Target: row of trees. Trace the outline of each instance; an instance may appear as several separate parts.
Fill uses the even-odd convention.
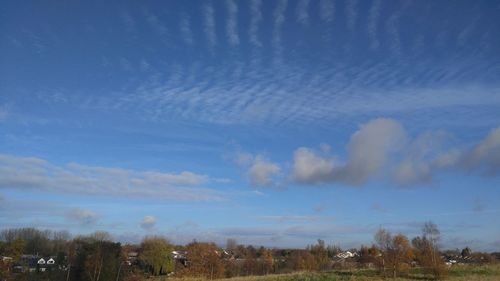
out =
[[[17,244],[15,249],[11,249],[11,255],[14,256],[22,253],[16,252],[16,249],[24,253],[37,253],[44,256],[65,251],[68,242],[71,238],[69,231],[60,231],[40,230],[33,228],[19,228],[17,229],[7,229],[0,232],[0,246],[7,244],[11,245],[12,243]]]
[[[13,261],[5,262],[0,262],[0,276],[4,279],[9,280],[14,278],[24,280],[28,277],[28,274],[13,274],[13,270],[14,266],[24,267],[27,261],[21,259],[23,255],[43,257],[55,257],[55,267],[51,270],[30,276],[29,280],[37,279],[44,280],[80,280],[88,281],[115,280],[120,263],[125,257],[123,254],[121,244],[113,242],[111,236],[105,232],[99,232],[86,236],[79,236],[71,240],[69,234],[64,232],[62,237],[59,232],[43,231],[31,228],[3,230],[0,234],[0,255],[11,257]]]
[[[45,257],[50,256],[55,257],[57,270],[39,273],[35,279],[32,275],[29,279],[78,281],[141,280],[146,274],[154,276],[172,274],[181,277],[200,277],[210,279],[249,275],[264,275],[274,273],[285,273],[295,271],[315,271],[328,270],[338,266],[364,266],[377,267],[381,275],[395,278],[408,273],[411,267],[420,266],[427,274],[439,279],[446,274],[446,268],[438,247],[440,234],[437,225],[427,222],[422,229],[422,235],[409,240],[404,234],[393,234],[382,228],[376,233],[373,246],[361,246],[360,251],[350,250],[357,253],[355,257],[344,259],[336,256],[343,251],[338,247],[329,246],[322,240],[304,249],[271,249],[260,247],[238,245],[234,239],[228,240],[225,250],[212,243],[206,243],[194,241],[186,245],[173,245],[163,237],[146,237],[140,245],[122,245],[113,241],[109,233],[99,232],[85,236],[78,236],[71,240],[66,232],[58,232],[42,231],[30,228],[7,230],[0,233],[0,256],[8,256],[14,258],[10,264],[0,261],[0,280],[18,278],[23,278],[26,274],[12,274],[12,265],[20,262],[22,254],[35,254]],[[172,253],[175,249],[181,258],[175,259]],[[470,249],[466,248],[461,254],[470,254]],[[129,253],[135,253],[132,260]]]

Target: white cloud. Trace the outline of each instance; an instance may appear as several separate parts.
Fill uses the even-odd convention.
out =
[[[394,179],[398,184],[403,185],[407,185],[425,183],[430,183],[432,180],[432,173],[431,166],[426,162],[413,161],[410,159],[405,159],[398,164],[394,169],[393,175]]]
[[[277,164],[270,162],[261,156],[256,156],[253,163],[250,167],[248,171],[248,176],[251,184],[255,186],[260,186],[264,187],[275,186],[276,184],[273,179],[273,177],[280,172],[280,168]]]
[[[500,174],[500,126],[491,131],[486,138],[481,141],[471,149],[463,152],[461,157],[459,159],[457,165],[468,172],[478,172],[484,175],[492,176],[496,176]]]
[[[319,183],[326,182],[330,181],[333,175],[334,171],[334,164],[333,159],[325,159],[318,156],[311,150],[307,148],[300,148],[295,151],[294,156],[294,162],[292,176],[295,181],[302,183]]]
[[[238,8],[237,3],[232,0],[226,0],[226,6],[228,15],[227,20],[226,27],[226,31],[229,44],[234,46],[239,44],[238,26],[237,22],[237,18]]]
[[[340,173],[341,178],[346,182],[357,185],[365,182],[371,177],[380,172],[388,162],[391,152],[401,149],[401,147],[406,140],[406,134],[401,124],[394,120],[390,119],[379,118],[372,120],[361,126],[359,130],[353,134],[348,145],[348,157],[346,166]]]
[[[75,221],[79,223],[80,224],[88,225],[89,224],[95,224],[97,220],[97,214],[88,210],[84,210],[79,208],[76,208],[69,210],[66,215],[66,218],[71,221]]]
[[[396,182],[401,185],[423,184],[430,183],[433,179],[434,170],[441,166],[446,165],[444,157],[441,161],[443,163],[439,165],[436,164],[437,158],[443,155],[441,146],[444,141],[449,137],[447,133],[440,131],[435,132],[426,132],[418,136],[407,144],[403,152],[402,160],[393,167],[393,177]]]
[[[204,29],[210,48],[213,48],[216,44],[217,40],[216,31],[215,21],[214,10],[212,3],[213,2],[207,2],[207,4],[203,7],[204,23]]]
[[[262,46],[262,44],[258,37],[258,27],[260,23],[262,20],[262,13],[260,9],[261,9],[262,1],[260,0],[251,0],[250,3],[251,19],[250,23],[249,32],[250,41],[254,46],[258,46],[258,47]]]
[[[234,159],[236,163],[241,167],[245,168],[247,175],[248,179],[253,186],[264,187],[275,187],[279,185],[275,178],[279,174],[281,170],[279,165],[271,162],[262,155],[257,155],[255,156],[249,153],[243,152],[239,152]]]
[[[397,183],[404,185],[419,183],[430,183],[433,179],[433,175],[439,171],[445,169],[450,169],[456,171],[470,173],[476,173],[486,176],[497,176],[500,172],[500,126],[490,132],[488,136],[469,149],[465,148],[460,149],[456,148],[445,150],[438,146],[447,135],[443,133],[429,134],[424,134],[415,140],[412,145],[413,149],[411,154],[401,161],[394,169],[394,176]]]
[[[345,165],[335,165],[333,159],[319,156],[311,150],[307,148],[300,148],[295,151],[292,177],[297,182],[307,184],[316,184],[330,182],[343,182],[353,185],[359,185],[363,184],[373,177],[379,175],[388,164],[391,152],[398,150],[406,140],[406,135],[402,126],[397,122],[392,119],[375,119],[361,126],[359,130],[353,134],[348,145],[348,156]]]
[[[152,216],[149,215],[144,217],[140,224],[141,228],[146,229],[144,230],[149,230],[153,229],[156,224],[156,218],[153,216]]]
[[[154,198],[169,200],[192,201],[217,201],[222,199],[214,190],[198,187],[198,186],[211,180],[208,176],[185,171],[180,173],[166,173],[155,171],[139,171],[115,168],[88,166],[72,163],[61,166],[53,165],[42,159],[0,155],[0,188],[13,189],[32,189],[51,192],[111,196]]]
[[[402,186],[431,183],[436,173],[444,169],[451,169],[455,171],[476,172],[481,175],[496,176],[500,173],[500,127],[492,130],[488,136],[470,149],[443,148],[443,143],[449,138],[449,134],[441,131],[424,133],[413,139],[409,137],[400,123],[392,119],[379,118],[372,120],[361,126],[359,130],[353,134],[347,146],[347,158],[345,164],[336,164],[333,159],[318,155],[313,150],[303,147],[296,150],[294,154],[293,168],[291,174],[293,180],[298,183],[305,184],[319,184],[331,182],[341,182],[351,185],[361,185],[375,178],[385,179]]]

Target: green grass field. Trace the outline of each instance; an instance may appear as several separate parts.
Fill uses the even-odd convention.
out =
[[[311,273],[301,272],[289,274],[258,276],[238,277],[226,279],[220,279],[217,281],[303,281],[339,281],[343,280],[362,281],[396,280],[433,280],[430,276],[426,276],[417,270],[413,270],[408,276],[395,279],[389,278],[385,279],[377,275],[376,270],[353,270],[351,271],[336,271],[321,273]],[[456,266],[449,270],[448,275],[444,280],[455,281],[500,281],[500,265],[490,265],[486,266]],[[208,279],[184,278],[180,278],[176,280],[189,281],[202,281]]]

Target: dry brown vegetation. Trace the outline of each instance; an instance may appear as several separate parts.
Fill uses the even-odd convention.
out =
[[[288,274],[279,274],[263,276],[254,276],[238,277],[222,279],[213,279],[219,281],[335,281],[339,280],[364,281],[398,280],[402,281],[419,280],[434,280],[432,277],[418,269],[414,269],[410,271],[408,276],[395,278],[382,278],[375,270],[365,270],[335,271],[319,273],[303,272],[299,272]],[[472,266],[463,265],[465,266],[455,266],[449,270],[449,275],[443,280],[456,281],[496,281],[500,280],[500,265]],[[211,279],[195,278],[177,278],[173,279],[167,279],[174,281],[203,281]]]

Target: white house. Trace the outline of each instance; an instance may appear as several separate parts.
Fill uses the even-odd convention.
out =
[[[336,255],[336,257],[345,259],[346,258],[350,258],[355,256],[356,255],[352,253],[349,251],[345,251],[347,252],[340,253]]]
[[[37,263],[40,265],[42,265],[46,264],[46,263],[45,259],[41,258],[40,258]]]
[[[1,260],[4,262],[10,262],[14,259],[11,257],[5,256],[1,256]]]
[[[53,258],[49,258],[51,259],[47,260],[47,262],[45,262],[49,265],[51,265],[55,264],[55,260]]]

